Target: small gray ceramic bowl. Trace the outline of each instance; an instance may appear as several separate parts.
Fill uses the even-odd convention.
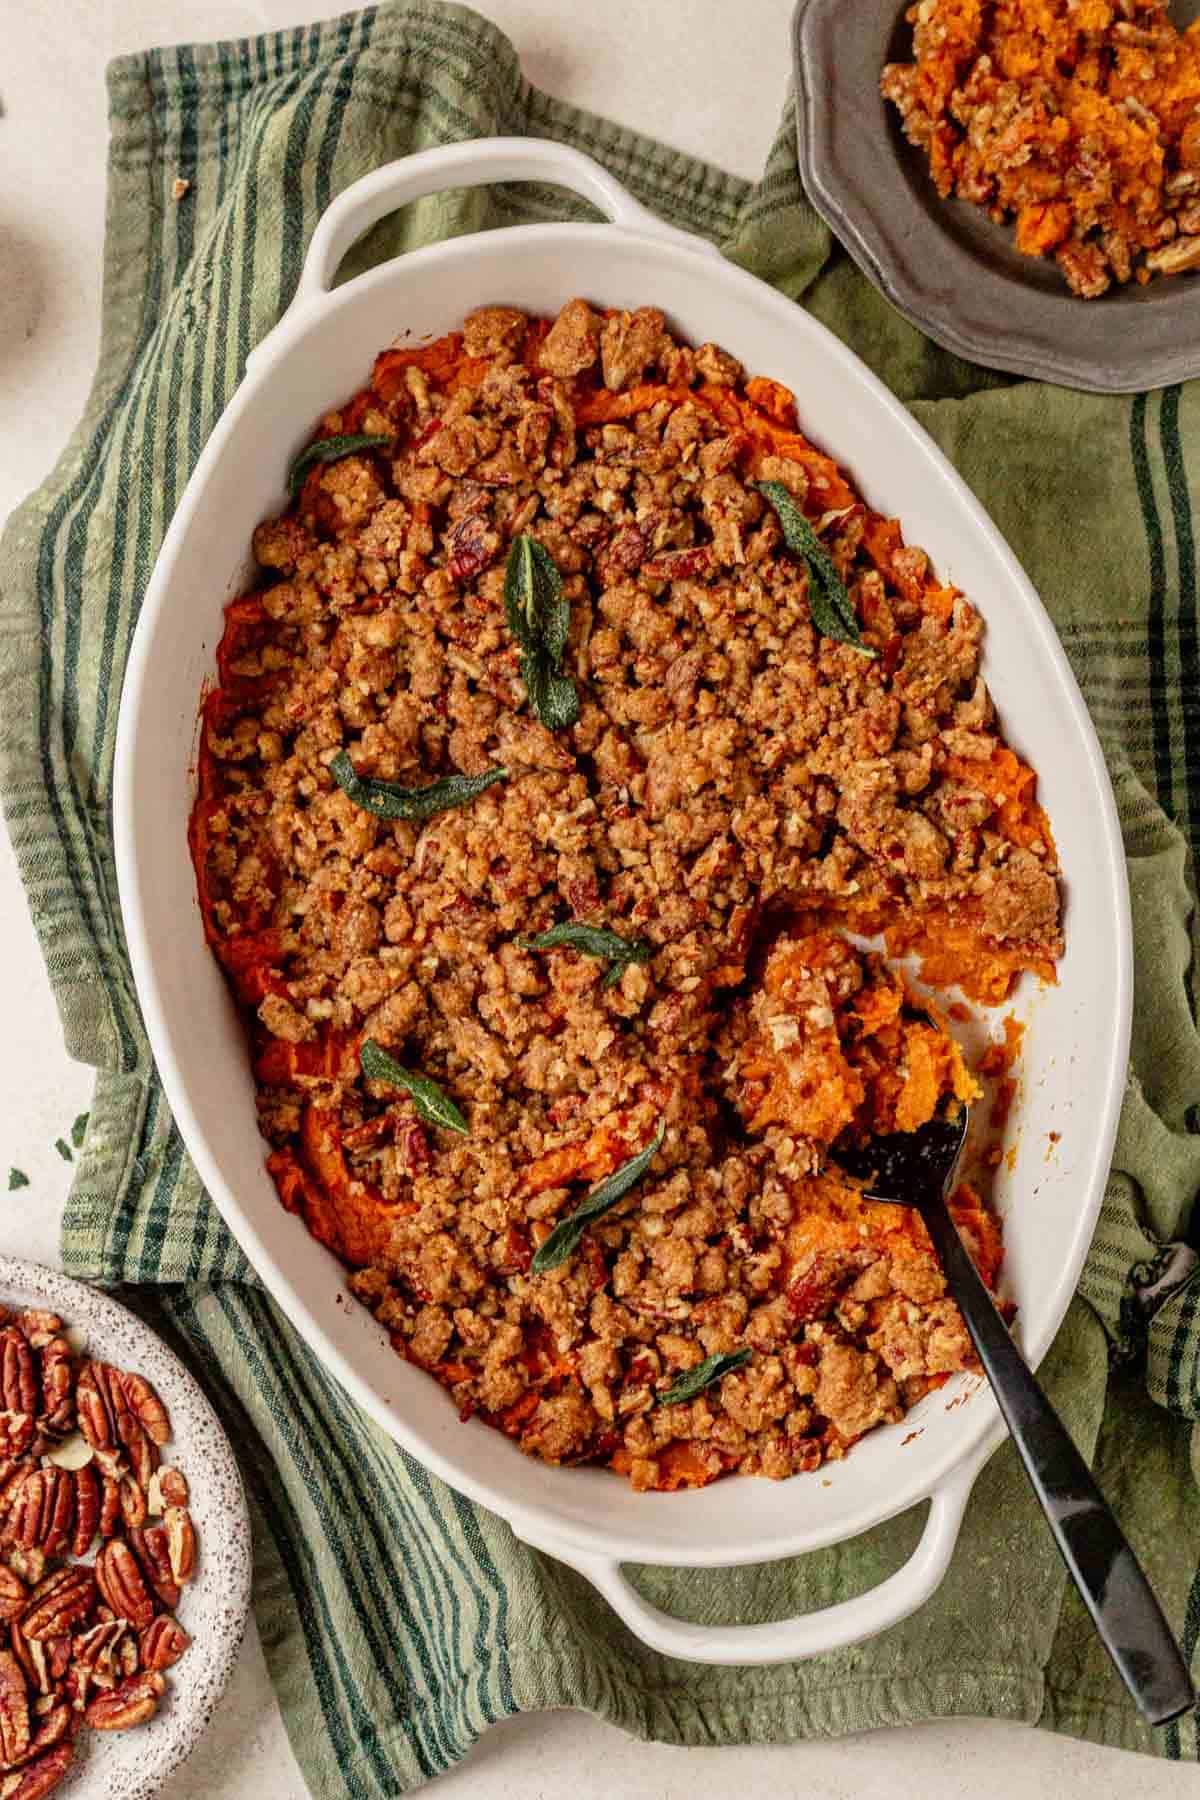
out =
[[[145,1376],[155,1387],[168,1410],[173,1434],[165,1454],[190,1482],[189,1508],[196,1526],[198,1559],[195,1579],[184,1590],[177,1616],[193,1640],[189,1650],[167,1675],[167,1693],[158,1713],[145,1725],[123,1732],[82,1731],[74,1765],[57,1793],[64,1800],[151,1800],[197,1744],[225,1687],[240,1648],[249,1607],[251,1564],[249,1520],[241,1481],[229,1442],[205,1394],[172,1351],[144,1323],[108,1296],[41,1265],[0,1256],[0,1306],[56,1311],[82,1350]]]
[[[1121,393],[1167,385],[1200,373],[1200,275],[1160,278],[1143,287],[1132,284],[1087,302],[1070,293],[1053,261],[1023,256],[1013,246],[1011,225],[996,225],[979,207],[938,197],[922,155],[904,140],[895,111],[878,93],[884,63],[911,58],[911,29],[904,18],[908,0],[799,0],[793,19],[797,141],[800,178],[814,206],[870,280],[916,325],[945,348],[990,367],[1096,392]]]

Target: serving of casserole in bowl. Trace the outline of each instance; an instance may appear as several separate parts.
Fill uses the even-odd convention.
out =
[[[1179,30],[1196,8],[1153,0],[1099,0],[1097,5],[1053,7],[1022,0],[990,7],[975,0],[859,0],[798,0],[792,17],[797,160],[804,192],[861,270],[913,324],[947,349],[989,367],[1094,393],[1132,393],[1186,379],[1200,370],[1195,269],[1200,258],[1200,215],[1194,200],[1200,145],[1195,119],[1200,80],[1195,26]]]
[[[590,1577],[645,1641],[675,1654],[738,1663],[804,1656],[868,1634],[919,1606],[943,1574],[972,1478],[997,1437],[997,1418],[921,1232],[899,1211],[880,1219],[825,1158],[839,1134],[911,1127],[978,1090],[944,1017],[863,943],[916,953],[934,987],[1010,1005],[1025,1033],[1007,1144],[987,1197],[960,1187],[956,1216],[986,1273],[1017,1309],[1021,1347],[1036,1362],[1062,1319],[1090,1238],[1116,1124],[1128,1031],[1129,934],[1120,841],[1103,763],[1074,682],[1040,604],[981,509],[916,425],[841,344],[779,296],[640,210],[596,165],[552,145],[502,140],[426,153],[370,177],[336,201],[315,235],[293,308],[256,353],[179,506],[143,608],[122,704],[116,783],[118,876],[139,996],[172,1109],[202,1177],[261,1276],[310,1344],[385,1429],[446,1479]],[[806,1619],[726,1629],[680,1624],[647,1607],[620,1572],[620,1560],[708,1565],[769,1560],[847,1538],[926,1496],[932,1509],[914,1559],[875,1591]],[[520,228],[422,250],[331,291],[347,247],[384,213],[439,186],[551,179],[590,198],[614,223]],[[333,1304],[342,1273],[333,1251],[374,1314]]]

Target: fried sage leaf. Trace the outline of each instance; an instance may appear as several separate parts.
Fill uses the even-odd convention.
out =
[[[375,434],[334,435],[311,443],[299,454],[293,463],[288,478],[288,491],[293,498],[298,495],[309,472],[317,465],[334,462],[353,454],[368,450],[382,449],[391,445],[394,441],[391,436]]]
[[[594,927],[578,922],[565,922],[536,935],[519,938],[518,943],[522,948],[544,950],[560,947],[572,948],[591,956],[610,961],[613,965],[607,972],[601,985],[603,989],[615,985],[629,964],[650,962],[654,954],[654,946],[646,939],[626,939],[610,929]]]
[[[536,1253],[532,1262],[532,1271],[539,1275],[559,1267],[576,1249],[588,1225],[606,1213],[624,1197],[643,1175],[663,1142],[665,1127],[660,1126],[653,1140],[640,1152],[626,1162],[595,1189],[570,1216],[557,1224]]]
[[[542,544],[526,533],[514,538],[506,564],[504,592],[507,623],[514,636],[526,652],[542,648],[557,660],[565,647],[570,621],[570,608],[562,593],[561,578],[552,557]]]
[[[464,1135],[469,1135],[469,1127],[462,1113],[437,1084],[427,1077],[403,1067],[373,1039],[367,1038],[360,1047],[360,1065],[363,1075],[369,1080],[387,1083],[408,1093],[420,1118],[426,1123]]]
[[[712,1354],[682,1376],[665,1392],[656,1397],[655,1405],[674,1404],[690,1401],[706,1388],[727,1374],[741,1368],[751,1359],[752,1352],[749,1348],[730,1352]]]
[[[524,533],[514,539],[506,565],[504,592],[507,623],[523,652],[520,666],[534,714],[551,730],[560,730],[574,723],[579,715],[579,699],[573,682],[560,671],[570,623],[570,604],[563,595],[561,577],[548,551],[533,538]]]
[[[328,763],[329,770],[335,781],[356,805],[377,817],[388,820],[420,820],[467,804],[492,785],[508,776],[507,768],[499,767],[477,776],[454,775],[441,778],[422,788],[410,789],[380,779],[358,776],[347,752],[341,751]]]
[[[579,716],[579,703],[577,691],[572,680],[556,671],[547,653],[543,651],[532,651],[522,655],[520,671],[528,692],[532,708],[541,722],[551,730],[565,729],[576,722]]]
[[[809,574],[809,603],[813,625],[825,636],[846,644],[865,657],[874,658],[878,653],[864,643],[851,598],[837,569],[817,534],[784,484],[777,481],[765,481],[754,484],[777,513],[787,548],[806,563]]]

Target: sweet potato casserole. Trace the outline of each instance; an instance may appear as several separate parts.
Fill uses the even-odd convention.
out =
[[[205,930],[247,1015],[268,1164],[282,1200],[342,1261],[399,1352],[447,1386],[463,1416],[480,1415],[549,1463],[608,1463],[642,1489],[702,1484],[732,1469],[780,1477],[819,1466],[973,1360],[967,1337],[916,1216],[866,1199],[830,1157],[841,1135],[912,1128],[978,1090],[944,1023],[847,930],[920,957],[927,978],[993,1004],[1026,969],[1050,981],[1061,946],[1056,856],[1030,771],[1002,741],[979,669],[978,615],[800,433],[793,396],[711,344],[688,348],[652,309],[606,314],[573,299],[552,322],[493,305],[435,344],[384,350],[365,389],[325,420],[293,469],[291,505],[254,534],[262,586],[230,604],[203,723],[191,841]],[[953,1206],[989,1281],[1000,1266],[999,1228],[975,1187],[962,1185]]]
[[[985,207],[997,221],[1015,216],[1016,247],[1031,256],[1053,255],[1073,292],[1094,299],[1116,283],[1200,267],[1200,21],[1181,34],[1171,20],[1163,0],[929,0],[921,0],[905,15],[914,25],[914,61],[885,66],[881,92],[897,106],[905,134],[926,156],[938,191]]]

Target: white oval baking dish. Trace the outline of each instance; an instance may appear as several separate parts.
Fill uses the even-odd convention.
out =
[[[334,201],[315,232],[293,306],[252,356],[243,383],[209,439],[168,531],[142,608],[124,687],[114,773],[116,859],[128,944],[147,1029],[173,1114],[206,1186],[269,1290],[314,1351],[385,1431],[450,1484],[507,1519],[522,1539],[563,1559],[595,1583],[634,1634],[659,1651],[699,1661],[746,1664],[799,1659],[867,1637],[912,1612],[944,1576],[973,1479],[1003,1433],[990,1392],[966,1376],[926,1399],[902,1424],[872,1432],[845,1461],[783,1483],[743,1479],[675,1495],[637,1494],[606,1471],[545,1468],[479,1421],[462,1424],[437,1384],[395,1356],[365,1309],[335,1306],[336,1265],[280,1205],[264,1166],[243,1034],[220,972],[203,941],[185,838],[197,704],[221,628],[221,607],[247,577],[246,550],[254,524],[284,504],[284,472],[321,413],[363,384],[374,353],[402,332],[439,336],[475,305],[499,301],[550,315],[576,293],[608,306],[659,305],[690,341],[712,340],[797,392],[804,429],[846,468],[871,504],[901,518],[907,539],[926,548],[940,574],[977,600],[987,619],[986,672],[1013,744],[1036,765],[1059,844],[1068,898],[1067,947],[1057,987],[1021,1001],[1034,1011],[1017,1108],[1022,1150],[998,1197],[1006,1218],[1008,1288],[1020,1305],[1019,1340],[1036,1365],[1066,1312],[1094,1226],[1114,1140],[1127,1054],[1131,988],[1128,901],[1119,827],[1101,752],[1069,667],[1038,597],[982,508],[919,426],[852,353],[800,308],[722,259],[709,245],[656,221],[591,160],[550,142],[486,140],[421,153],[366,177]],[[848,1539],[927,1497],[932,1504],[912,1560],[873,1591],[805,1617],[753,1626],[714,1627],[676,1621],[644,1602],[621,1572],[621,1561],[710,1567],[771,1561]],[[526,179],[582,193],[611,223],[539,225],[492,231],[413,252],[331,290],[345,250],[376,221],[412,199],[446,188]]]

